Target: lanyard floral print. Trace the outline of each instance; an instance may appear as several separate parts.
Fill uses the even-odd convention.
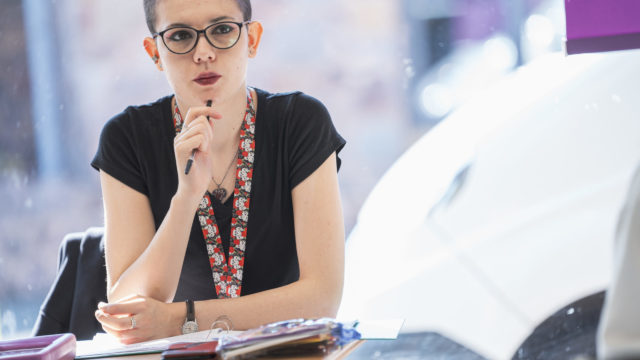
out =
[[[255,122],[256,116],[254,102],[251,91],[247,91],[247,107],[244,119],[240,131],[240,136],[233,204],[228,261],[225,256],[219,231],[213,209],[210,194],[206,193],[201,201],[197,213],[206,244],[215,287],[218,298],[232,298],[239,297],[241,293],[249,211],[255,149]],[[183,121],[176,102],[174,109],[174,122],[176,134],[181,132]]]

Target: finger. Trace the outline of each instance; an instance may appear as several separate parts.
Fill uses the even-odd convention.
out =
[[[181,133],[183,133],[195,128],[199,125],[204,126],[209,126],[209,122],[213,120],[207,120],[207,118],[203,116],[199,116],[189,123],[188,126],[186,123],[182,128]]]
[[[132,329],[132,323],[131,316],[117,316],[106,313],[101,310],[97,310],[95,315],[97,320],[104,326],[110,327],[108,328],[119,331],[130,330]]]
[[[104,331],[115,338],[119,342],[126,345],[138,342],[145,340],[139,337],[137,329],[121,330],[113,329],[108,326],[103,324],[102,327]]]
[[[175,144],[175,150],[176,154],[180,154],[183,158],[191,156],[191,152],[195,149],[200,150],[198,151],[208,152],[208,143],[205,139],[205,136],[201,134],[197,134],[187,139],[182,140]]]
[[[119,332],[111,328],[104,324],[101,324],[103,330],[108,334],[114,337],[119,340],[120,336]]]
[[[197,134],[201,134],[205,136],[206,140],[211,140],[212,135],[211,126],[206,122],[199,122],[193,125],[188,129],[182,132],[177,136],[178,140],[188,138]]]
[[[125,301],[107,304],[106,304],[98,309],[109,315],[118,316],[127,316],[141,312],[144,310],[146,299],[137,297]]]
[[[209,145],[212,140],[213,134],[211,126],[205,123],[198,123],[197,125],[193,126],[189,129],[181,133],[176,137],[174,141],[174,145],[177,145],[183,143],[187,140],[198,135],[202,135],[203,137],[202,141],[198,145],[198,146],[193,148],[202,151],[207,151]]]
[[[207,116],[211,119],[221,119],[222,115],[212,108],[210,107],[202,106],[200,107],[194,107],[190,108],[184,120],[184,126],[188,126],[196,119],[203,116],[206,120]]]

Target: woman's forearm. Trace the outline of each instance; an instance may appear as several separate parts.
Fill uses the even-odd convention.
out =
[[[326,281],[317,281],[309,279],[299,281],[282,287],[246,296],[230,299],[219,299],[200,301],[195,302],[196,319],[200,330],[207,330],[221,316],[226,316],[230,319],[235,330],[243,330],[269,323],[288,319],[301,318],[335,317],[339,306],[342,294],[342,281],[335,281],[330,284]],[[168,325],[175,335],[180,334],[180,327],[185,320],[186,308],[185,303],[172,303],[169,312],[173,319]]]
[[[144,295],[166,303],[172,301],[176,291],[181,272],[193,220],[199,201],[186,196],[175,195],[172,199],[170,207],[161,225],[144,251],[121,275],[109,288],[109,301],[115,301],[131,295]]]

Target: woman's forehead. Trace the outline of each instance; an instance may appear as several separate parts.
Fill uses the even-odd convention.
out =
[[[237,4],[237,0],[158,0],[156,9],[157,27],[162,28],[175,24],[181,24],[193,26],[201,26],[219,21],[242,21],[243,17],[242,13]]]

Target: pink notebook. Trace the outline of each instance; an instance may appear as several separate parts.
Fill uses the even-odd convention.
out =
[[[0,341],[0,360],[24,360],[28,359],[41,360],[70,360],[75,358],[76,344],[76,337],[72,334],[60,334],[58,335],[52,335],[5,341]]]

